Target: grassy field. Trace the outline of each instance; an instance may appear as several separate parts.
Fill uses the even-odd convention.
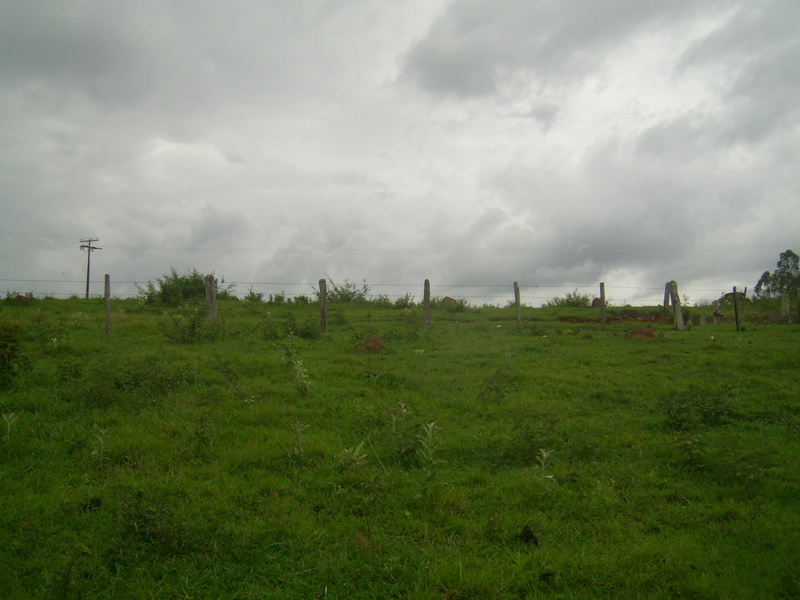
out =
[[[365,305],[331,306],[329,334],[319,333],[317,306],[221,301],[219,323],[213,327],[203,317],[203,307],[153,308],[134,300],[113,300],[113,334],[107,338],[102,301],[41,299],[24,306],[0,302],[0,368],[6,369],[0,399],[0,598],[420,598],[424,599],[551,598],[774,599],[800,598],[800,330],[797,325],[768,325],[749,320],[741,333],[732,325],[693,327],[680,333],[668,324],[617,322],[601,330],[597,309],[524,309],[520,327],[513,308],[435,309],[429,331],[422,328],[422,311]],[[628,335],[642,325],[655,335],[641,340]],[[690,309],[695,323],[706,309]]]

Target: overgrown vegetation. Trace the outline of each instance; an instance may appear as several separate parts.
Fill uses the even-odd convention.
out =
[[[0,565],[0,596],[11,598],[607,598],[800,598],[797,491],[800,484],[799,326],[762,323],[755,305],[747,308],[748,327],[698,325],[682,333],[661,322],[647,323],[655,337],[634,339],[635,311],[601,329],[596,310],[555,303],[543,309],[524,307],[518,327],[515,308],[435,307],[428,331],[418,306],[349,301],[333,304],[328,334],[319,330],[319,305],[258,300],[221,302],[215,330],[197,305],[143,311],[140,300],[112,300],[114,331],[106,338],[102,302],[78,299],[37,301],[35,305],[0,303],[0,357],[6,357],[7,385],[0,392]],[[359,351],[370,338],[382,340],[381,352]],[[711,306],[692,309],[712,323]]]
[[[542,306],[545,308],[557,308],[561,307],[580,308],[586,308],[591,306],[592,300],[592,296],[588,294],[580,294],[577,289],[572,292],[568,292],[564,297],[555,297],[548,301]]]
[[[200,273],[195,269],[180,274],[172,267],[170,272],[152,282],[148,282],[144,287],[137,285],[139,296],[143,301],[149,304],[160,304],[171,307],[176,307],[184,303],[194,301],[203,301],[205,297],[205,283],[206,275]],[[224,279],[215,280],[215,289],[217,298],[222,300],[235,298],[232,293],[232,286],[225,286]]]
[[[365,280],[359,285],[346,279],[343,283],[338,284],[328,277],[327,282],[327,301],[331,304],[350,304],[357,303],[364,304],[370,300],[370,288]],[[320,291],[316,291],[317,300],[319,301]]]

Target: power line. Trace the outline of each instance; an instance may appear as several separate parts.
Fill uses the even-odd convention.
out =
[[[62,234],[39,233],[31,232],[16,232],[12,231],[0,230],[0,235],[10,235],[22,237],[40,237],[55,238],[74,239],[74,235]]]

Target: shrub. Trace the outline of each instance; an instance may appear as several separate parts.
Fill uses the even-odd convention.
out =
[[[164,330],[165,336],[171,341],[180,344],[190,344],[208,340],[213,340],[220,334],[221,328],[218,320],[209,320],[201,310],[195,309],[192,313],[185,317],[181,315],[170,315],[171,321],[171,325],[166,326]]]
[[[464,299],[457,299],[447,296],[443,298],[433,298],[431,301],[431,308],[442,308],[451,313],[464,312],[468,306],[468,302]]]
[[[393,304],[389,296],[384,294],[385,295],[379,295],[372,298],[371,303],[374,306],[378,308],[392,308]]]
[[[342,284],[336,284],[332,279],[328,278],[327,300],[329,304],[366,303],[368,300],[370,288],[364,280],[361,286],[347,280]],[[319,299],[319,291],[317,295]]]
[[[205,299],[205,282],[206,276],[193,269],[181,275],[172,267],[169,273],[160,278],[156,278],[156,283],[148,282],[144,288],[137,285],[139,292],[139,297],[149,304],[161,304],[169,306],[177,306],[188,301]],[[234,298],[231,285],[225,287],[223,279],[215,280],[217,299],[230,299]]]
[[[255,292],[251,286],[245,296],[244,300],[255,304],[263,302],[264,294],[261,292]]]
[[[544,303],[543,307],[548,308],[564,307],[575,308],[586,308],[591,307],[592,297],[590,294],[580,294],[576,288],[573,292],[568,292],[565,297],[556,297]]]
[[[301,338],[308,339],[318,339],[322,336],[322,331],[320,322],[312,317],[308,317],[296,330],[296,335]]]
[[[414,296],[408,293],[405,294],[405,295],[396,299],[394,303],[394,307],[400,309],[409,309],[415,306]]]
[[[458,299],[454,302],[445,304],[445,309],[449,312],[454,313],[461,312],[465,312],[469,305],[467,301],[463,299]]]

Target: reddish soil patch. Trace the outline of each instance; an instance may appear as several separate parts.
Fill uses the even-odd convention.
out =
[[[629,337],[640,339],[655,338],[656,335],[653,329],[646,327],[637,327],[630,332]]]
[[[26,296],[21,295],[17,295],[13,300],[13,302],[17,304],[26,305],[30,303],[30,298]]]
[[[356,351],[364,353],[378,353],[384,350],[385,346],[381,338],[377,335],[373,335],[357,345],[355,349]]]

